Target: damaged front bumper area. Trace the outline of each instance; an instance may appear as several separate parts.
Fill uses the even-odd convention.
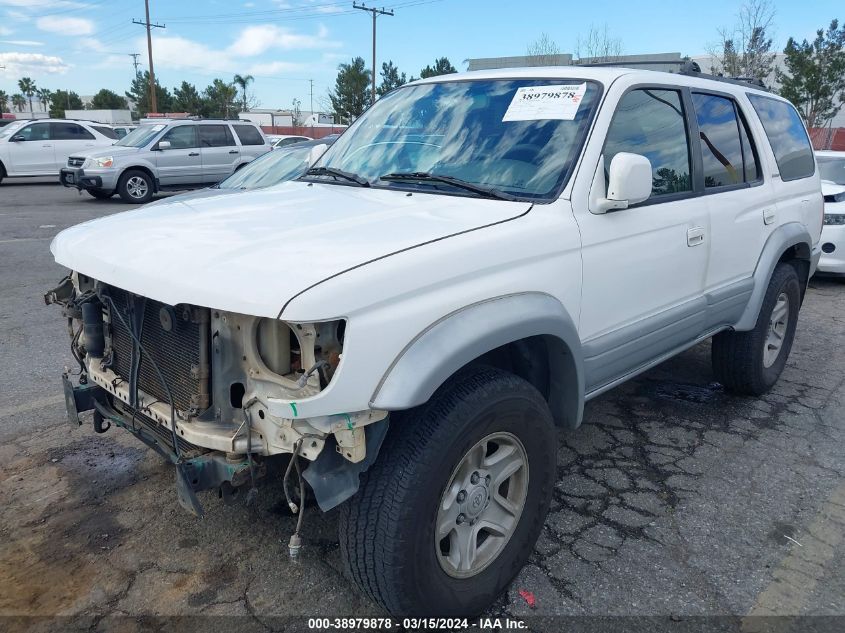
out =
[[[217,488],[221,499],[230,500],[240,487],[264,475],[265,460],[284,453],[310,462],[303,473],[323,511],[336,506],[357,491],[359,474],[375,460],[387,427],[387,412],[370,410],[315,417],[299,417],[299,410],[321,394],[341,372],[346,322],[341,320],[321,323],[291,323],[181,304],[173,307],[96,281],[75,272],[45,296],[45,302],[61,305],[68,322],[72,352],[79,365],[78,384],[74,385],[67,371],[63,380],[69,420],[80,425],[79,413],[92,410],[95,431],[104,432],[112,425],[121,426],[175,465],[179,503],[197,515],[203,512],[195,492]]]

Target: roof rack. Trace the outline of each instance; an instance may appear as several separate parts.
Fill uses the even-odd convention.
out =
[[[613,62],[601,62],[577,64],[581,66],[596,67],[618,67],[668,65],[681,66],[675,74],[697,77],[737,85],[742,85],[762,90],[769,91],[761,79],[750,77],[726,77],[720,74],[716,75],[702,72],[699,64],[691,60],[637,60],[628,62],[621,61]],[[664,72],[673,73],[672,69]]]

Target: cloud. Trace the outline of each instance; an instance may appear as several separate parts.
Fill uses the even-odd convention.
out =
[[[4,26],[0,26],[0,36],[4,37],[12,35],[14,31]]]
[[[76,36],[81,36],[93,34],[95,30],[94,22],[88,19],[62,16],[44,16],[37,20],[36,25],[39,29],[44,31]]]
[[[69,65],[61,58],[57,56],[49,56],[38,53],[10,52],[0,53],[0,66],[5,66],[5,69],[0,69],[0,73],[8,77],[18,77],[24,74],[38,75],[43,74],[63,74],[69,69]]]
[[[302,71],[310,66],[307,64],[301,64],[289,62],[274,61],[266,63],[258,63],[251,66],[247,69],[247,74],[262,76],[274,75],[275,74]]]
[[[28,40],[0,40],[0,43],[12,45],[17,46],[24,46],[35,47],[42,46],[45,44],[43,42]]]
[[[328,39],[329,34],[328,29],[321,25],[315,35],[296,33],[284,28],[273,25],[255,25],[243,29],[234,43],[228,47],[227,51],[232,55],[238,57],[247,57],[259,55],[271,49],[287,50],[336,48],[341,46],[341,42]]]

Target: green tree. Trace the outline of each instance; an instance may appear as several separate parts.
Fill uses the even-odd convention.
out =
[[[52,118],[63,118],[65,115],[65,110],[79,110],[83,109],[83,104],[78,94],[74,91],[56,90],[52,95],[49,111]]]
[[[421,78],[426,78],[448,74],[455,73],[457,72],[456,68],[450,62],[447,57],[443,57],[436,59],[433,67],[428,65],[422,69],[420,74]]]
[[[775,9],[769,0],[747,0],[739,9],[735,26],[731,29],[719,29],[719,43],[708,49],[713,60],[710,71],[715,74],[719,73],[735,77],[747,77],[765,80],[769,78],[774,69],[775,53],[772,49],[772,39],[766,35],[774,23]]]
[[[135,109],[140,116],[144,116],[152,110],[150,106],[149,83],[149,72],[145,71],[142,73],[137,73],[130,86],[130,90],[125,93],[126,97],[135,103]],[[168,89],[161,86],[157,79],[155,85],[157,105],[157,111],[164,113],[173,111],[172,104],[173,99]]]
[[[102,89],[94,95],[91,101],[91,109],[126,109],[127,106],[125,97],[122,97],[113,91],[106,89]]]
[[[204,91],[203,95],[207,103],[208,112],[203,115],[215,118],[228,118],[236,116],[239,110],[237,102],[237,86],[233,83],[227,83],[217,77]]]
[[[292,99],[292,124],[295,128],[302,124],[301,109],[301,101],[297,98]]]
[[[33,113],[33,104],[32,99],[38,90],[34,80],[28,77],[23,77],[18,82],[18,86],[22,94],[28,98],[29,106],[29,111]]]
[[[7,112],[8,94],[4,91],[0,90],[0,114]]]
[[[353,58],[350,64],[339,64],[334,90],[329,92],[329,98],[337,118],[342,122],[349,124],[362,114],[371,103],[370,79],[371,73],[367,68],[364,60],[361,56]]]
[[[185,112],[196,115],[202,115],[206,108],[202,97],[194,85],[187,82],[183,81],[179,87],[173,89],[173,111],[178,112]]]
[[[845,26],[841,27],[835,18],[826,30],[822,29],[817,30],[816,37],[811,43],[805,39],[800,43],[790,37],[784,50],[787,73],[777,70],[777,76],[781,85],[780,94],[791,101],[803,114],[808,127],[820,127],[832,119],[839,111],[845,98]]]
[[[381,82],[377,89],[377,94],[381,96],[408,82],[405,72],[400,74],[397,67],[393,64],[392,60],[382,64],[381,78]]]
[[[237,86],[241,88],[242,94],[242,111],[247,111],[248,107],[247,88],[250,83],[254,82],[254,77],[248,74],[246,75],[234,74],[233,83]]]
[[[23,110],[26,105],[26,98],[21,94],[20,93],[12,95],[11,100],[13,108],[19,112],[23,112]]]
[[[48,112],[50,108],[50,104],[52,100],[53,96],[52,91],[46,88],[41,88],[37,90],[37,94],[39,101],[41,104],[44,112]]]

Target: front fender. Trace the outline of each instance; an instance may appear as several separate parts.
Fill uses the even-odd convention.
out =
[[[464,366],[488,352],[509,343],[530,337],[542,336],[546,340],[549,355],[550,387],[550,406],[557,421],[568,427],[578,426],[583,415],[584,391],[584,375],[581,345],[575,324],[560,302],[552,296],[541,293],[521,293],[491,299],[467,306],[440,319],[414,338],[393,362],[381,380],[369,403],[374,409],[399,411],[425,403],[447,379]]]

